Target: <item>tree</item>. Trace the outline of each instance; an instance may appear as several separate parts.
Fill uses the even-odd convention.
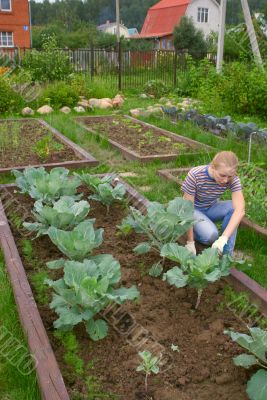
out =
[[[207,43],[204,37],[202,30],[195,28],[192,18],[185,16],[181,18],[179,25],[175,26],[173,33],[175,49],[178,51],[187,50],[192,57],[196,59],[201,59],[205,57],[207,53]]]

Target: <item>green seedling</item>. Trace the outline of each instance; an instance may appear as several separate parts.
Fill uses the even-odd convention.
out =
[[[159,365],[160,361],[160,357],[153,356],[150,352],[145,350],[146,351],[140,352],[138,353],[142,360],[142,361],[138,366],[136,369],[137,372],[144,372],[145,374],[145,388],[146,394],[148,391],[148,376],[152,374],[158,374],[160,370],[160,366]]]

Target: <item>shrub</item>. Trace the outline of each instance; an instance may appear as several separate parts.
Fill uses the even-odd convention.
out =
[[[73,70],[69,57],[64,51],[57,49],[57,45],[56,41],[55,36],[47,36],[43,43],[42,47],[42,51],[30,50],[32,51],[27,52],[23,60],[23,66],[31,72],[34,81],[48,81],[63,80],[67,78]]]
[[[169,88],[166,85],[162,80],[156,79],[157,80],[152,80],[148,81],[145,85],[144,90],[146,94],[152,95],[156,97],[160,97],[168,93],[169,92]]]
[[[63,106],[67,106],[71,107],[77,104],[78,100],[79,100],[79,96],[77,92],[73,87],[64,82],[56,82],[52,84],[49,84],[43,92],[42,96],[42,100],[46,103],[48,98],[51,105],[59,108]]]
[[[23,106],[23,100],[21,96],[13,90],[11,86],[4,79],[0,79],[0,113],[13,112],[17,111],[19,108]]]
[[[233,63],[225,65],[222,73],[217,75],[215,68],[209,70],[205,79],[200,80],[200,84],[198,92],[198,97],[204,101],[207,111],[214,112],[224,112],[240,114],[255,114],[266,118],[267,106],[267,71],[262,71],[255,65],[251,67],[248,64],[239,62],[233,62]]]

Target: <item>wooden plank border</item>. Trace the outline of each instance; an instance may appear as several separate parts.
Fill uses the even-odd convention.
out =
[[[7,173],[14,169],[19,170],[23,170],[28,167],[33,167],[37,168],[39,167],[43,167],[47,169],[51,169],[55,167],[59,167],[74,168],[97,166],[99,162],[89,153],[81,147],[73,142],[45,121],[41,119],[33,118],[14,118],[8,119],[0,120],[0,124],[2,121],[9,122],[21,122],[36,121],[51,132],[57,139],[67,147],[72,150],[79,160],[50,163],[19,166],[10,167],[6,168],[0,168],[0,174]]]
[[[189,156],[201,154],[200,153],[201,150],[205,149],[206,151],[213,152],[216,150],[212,147],[207,145],[188,138],[163,129],[145,122],[139,120],[134,118],[127,115],[125,115],[122,117],[129,119],[133,122],[149,128],[157,130],[159,132],[154,132],[156,135],[165,136],[170,138],[174,141],[180,143],[185,143],[189,145],[193,145],[198,147],[200,151],[194,153],[183,153],[182,156]],[[128,160],[136,160],[142,163],[150,162],[155,160],[159,160],[163,162],[173,161],[179,157],[179,153],[156,155],[142,156],[134,151],[124,146],[117,142],[107,138],[103,135],[99,135],[103,138],[106,138],[112,147],[120,151],[124,158]],[[103,115],[102,116],[76,117],[73,119],[80,125],[85,129],[92,134],[97,135],[97,133],[92,129],[86,126],[82,121],[86,118],[95,119],[105,118],[110,119],[114,118],[117,116]]]
[[[181,173],[188,172],[192,167],[188,168],[167,169],[158,170],[157,173],[159,176],[167,180],[172,181],[176,183],[181,186],[182,184],[182,180],[177,177],[178,176],[173,175],[173,172],[177,173]],[[254,222],[248,218],[247,217],[243,217],[241,223],[241,225],[249,228],[253,230],[257,233],[263,236],[267,236],[267,229],[260,225]]]
[[[43,400],[70,400],[59,368],[40,315],[19,254],[6,216],[2,202],[0,201],[0,243],[4,254],[5,260],[17,307],[19,316],[24,333],[28,342],[29,350],[35,361],[35,367],[41,395]]]

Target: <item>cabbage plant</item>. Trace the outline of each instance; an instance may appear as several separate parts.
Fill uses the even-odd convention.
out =
[[[70,196],[76,199],[81,199],[82,194],[78,195],[76,194],[77,188],[80,184],[78,176],[70,178],[68,176],[70,170],[60,167],[55,168],[48,172],[42,167],[39,168],[27,168],[22,172],[15,170],[12,171],[16,178],[16,184],[21,191],[21,193],[28,193],[33,199],[42,201],[45,203],[50,204],[57,200],[62,196]]]
[[[84,322],[86,330],[92,340],[96,341],[103,338],[107,335],[108,327],[106,322],[100,318],[96,318],[96,315],[106,308],[110,303],[114,302],[118,304],[122,304],[128,300],[133,300],[139,297],[139,292],[135,286],[128,288],[118,286],[121,276],[120,263],[108,254],[95,256],[82,262],[72,261],[66,261],[64,268],[64,277],[56,281],[46,280],[46,282],[54,291],[52,302],[50,304],[50,308],[55,310],[59,317],[54,323],[54,328],[62,330],[70,330],[80,322]]]
[[[32,232],[37,232],[37,238],[41,235],[47,234],[48,229],[50,226],[54,226],[59,229],[67,230],[72,228],[77,225],[85,219],[89,212],[90,206],[88,202],[83,200],[75,203],[75,199],[69,196],[63,196],[51,206],[43,204],[41,200],[36,201],[32,212],[37,222],[31,223],[23,223],[23,226],[27,229]]]
[[[76,175],[81,179],[81,181],[85,184],[95,193],[91,195],[90,194],[89,198],[100,202],[107,207],[107,212],[109,212],[110,205],[116,200],[118,201],[122,201],[124,197],[126,192],[126,188],[122,183],[118,183],[114,188],[112,184],[113,176],[105,176],[102,178],[93,175],[87,174]]]
[[[161,256],[165,257],[180,264],[172,268],[167,272],[163,274],[163,280],[167,281],[169,284],[179,288],[187,286],[196,288],[198,294],[195,308],[198,308],[203,290],[209,283],[213,283],[221,278],[230,274],[230,270],[233,263],[231,257],[227,254],[222,256],[222,258],[219,257],[217,249],[210,248],[206,249],[200,254],[196,256],[184,247],[180,246],[176,243],[168,243],[161,248]]]
[[[102,228],[94,230],[94,226],[95,219],[90,219],[82,222],[75,227],[72,231],[67,231],[61,230],[53,226],[48,228],[47,233],[51,240],[59,249],[65,255],[72,260],[80,261],[89,256],[95,248],[99,247],[102,243],[103,239],[103,234],[104,230]],[[62,266],[62,259],[60,264],[60,260],[58,260],[48,264],[50,268],[58,268]]]
[[[147,212],[144,216],[138,209],[130,206],[130,213],[127,217],[123,219],[122,223],[118,228],[122,233],[127,234],[134,230],[137,233],[146,235],[147,241],[141,243],[134,248],[134,251],[138,254],[144,254],[152,250],[160,253],[163,246],[167,243],[174,242],[187,232],[193,223],[193,206],[192,202],[176,197],[165,206],[157,202],[151,202],[147,207]],[[151,267],[161,268],[158,262],[157,266]]]
[[[266,358],[267,350],[267,331],[257,327],[249,328],[250,335],[226,330],[224,333],[228,334],[231,338],[234,341],[247,350],[250,354],[243,353],[233,358],[234,365],[243,367],[247,369],[253,366],[260,367],[260,369],[255,373],[251,377],[247,384],[247,393],[250,400],[267,400],[267,356]]]

